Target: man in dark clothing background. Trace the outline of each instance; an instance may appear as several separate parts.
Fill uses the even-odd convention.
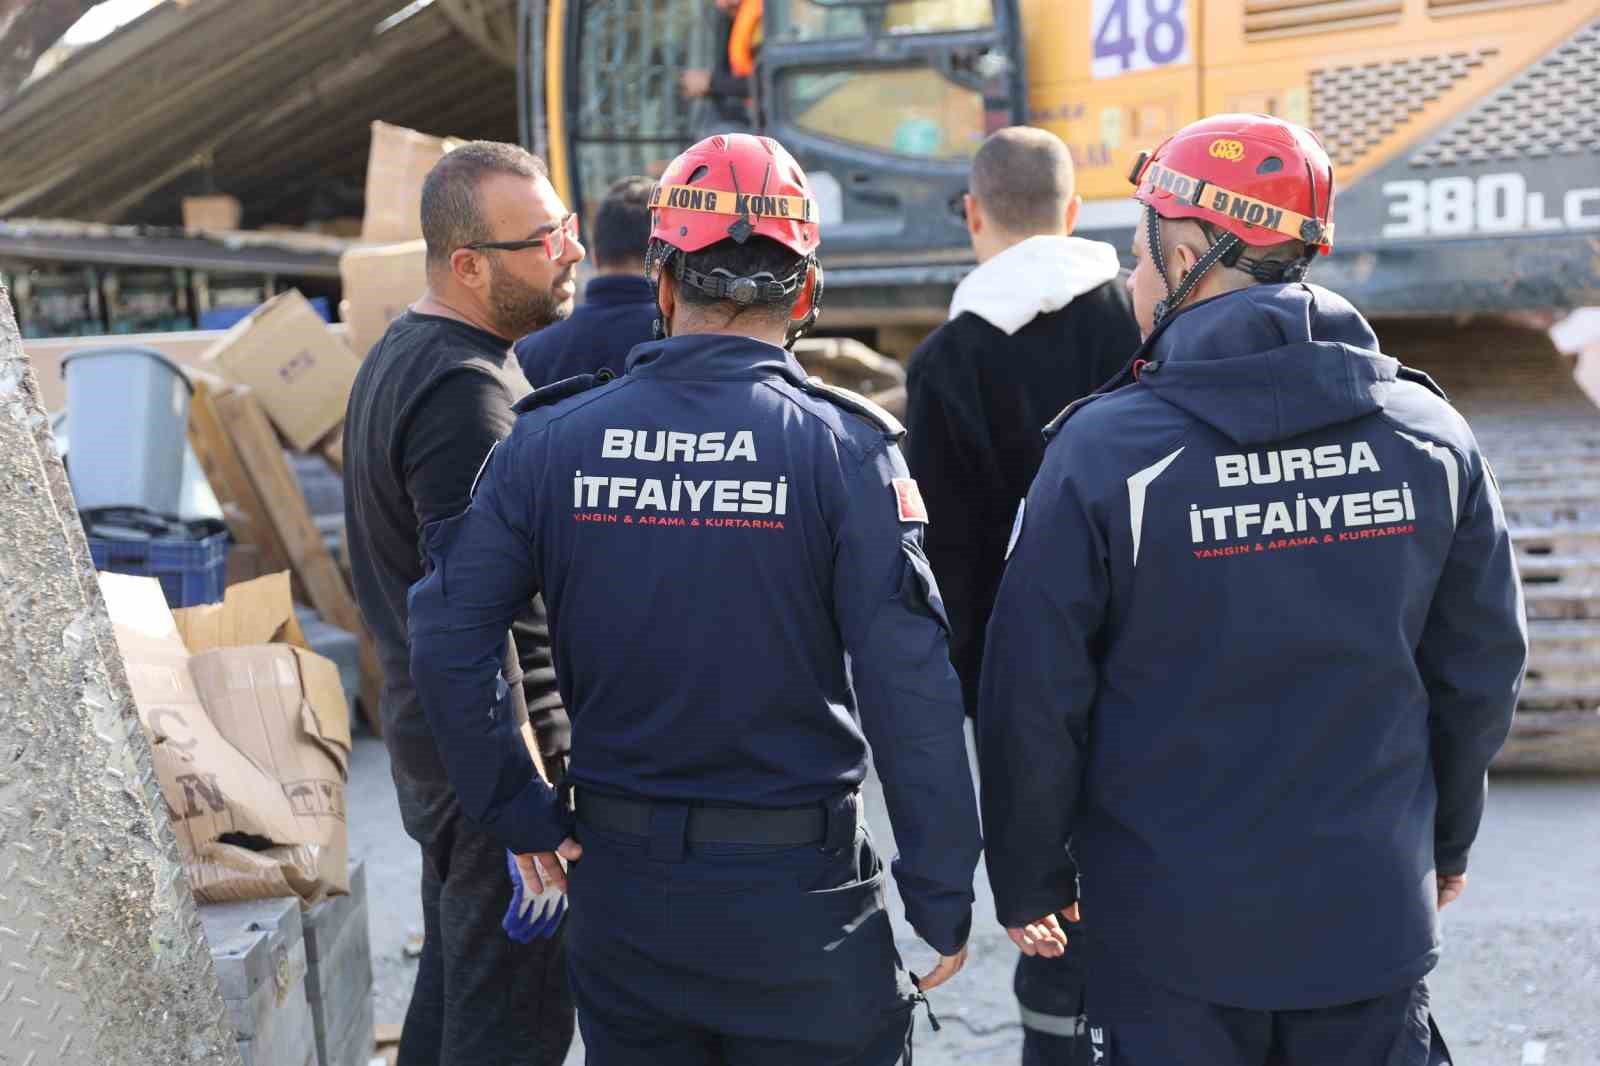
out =
[[[538,388],[576,375],[609,370],[614,377],[622,375],[627,354],[635,345],[653,340],[653,327],[658,316],[654,288],[645,277],[644,254],[651,227],[649,203],[653,180],[636,176],[619,180],[608,191],[595,216],[589,250],[598,273],[586,285],[583,299],[569,318],[521,339],[515,346],[516,355],[531,386]]]
[[[500,924],[513,897],[505,852],[487,832],[464,817],[415,693],[408,647],[408,588],[422,576],[419,534],[425,525],[465,510],[477,471],[514,424],[512,405],[530,390],[510,350],[511,341],[568,315],[574,298],[574,268],[584,255],[573,220],[554,191],[540,161],[515,145],[475,141],[448,154],[429,174],[422,193],[422,226],[427,245],[428,290],[394,322],[366,358],[349,399],[344,440],[346,514],[355,589],[363,615],[379,646],[385,677],[381,713],[404,825],[423,851],[424,946],[399,1054],[400,1066],[552,1066],[564,1060],[575,1027],[559,937],[513,944]],[[545,756],[565,749],[567,726],[559,701],[539,695],[534,728]],[[546,635],[541,646],[518,650],[542,660],[543,685],[554,689]],[[505,676],[515,684],[517,661],[509,658]]]
[[[985,632],[1003,568],[1007,541],[1016,511],[1043,458],[1042,427],[1065,406],[1089,393],[1121,369],[1140,341],[1114,248],[1071,236],[1080,206],[1070,153],[1057,136],[1039,128],[1011,127],[989,136],[974,158],[965,213],[979,266],[957,287],[948,321],[919,346],[909,364],[906,457],[928,507],[927,553],[942,590],[953,629],[951,648],[969,716],[975,713]],[[1064,961],[1020,957],[1014,983],[1024,1023],[1023,1062],[1028,1066],[1087,1061],[1087,1042],[1076,1041],[1082,1015],[1083,985],[1076,951]]]
[[[954,628],[951,657],[961,678],[968,715],[975,713],[984,634],[1002,569],[1004,551],[1017,505],[1027,491],[1044,453],[1042,427],[1063,407],[1097,388],[1125,365],[1140,341],[1116,252],[1110,245],[1071,236],[1080,205],[1070,153],[1057,136],[1039,128],[1011,127],[989,136],[974,159],[965,212],[979,266],[956,289],[948,321],[918,346],[909,361],[906,458],[922,490],[931,517],[926,546]]]

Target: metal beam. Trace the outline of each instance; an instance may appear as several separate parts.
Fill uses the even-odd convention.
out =
[[[456,26],[458,30],[484,54],[511,71],[517,69],[517,55],[516,0],[437,0],[437,5]]]
[[[88,89],[136,66],[140,58],[174,38],[195,35],[205,20],[227,9],[236,0],[190,0],[185,3],[163,3],[131,24],[70,56],[61,66],[44,78],[24,86],[0,111],[0,136],[4,136],[45,111],[64,102],[81,100]]]
[[[0,963],[5,971],[0,1021],[6,1061],[71,1066],[136,1063],[146,1066],[240,1066],[240,1053],[223,1021],[224,1004],[182,863],[71,495],[5,290],[0,289],[0,515],[0,732]]]

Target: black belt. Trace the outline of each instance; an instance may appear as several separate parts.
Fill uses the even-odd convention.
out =
[[[854,792],[826,807],[822,804],[774,809],[688,806],[683,841],[694,844],[732,844],[798,846],[823,843],[828,836],[830,807],[838,807],[842,816],[848,806],[853,837],[856,801]],[[578,821],[601,830],[642,837],[651,837],[654,813],[663,807],[684,806],[623,798],[582,788],[575,790]]]

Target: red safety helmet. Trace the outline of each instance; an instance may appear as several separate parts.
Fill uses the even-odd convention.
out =
[[[730,132],[707,138],[682,153],[667,166],[651,196],[652,232],[646,255],[647,272],[653,281],[664,268],[681,284],[742,306],[793,300],[812,277],[809,302],[801,318],[789,327],[789,344],[813,327],[821,304],[822,275],[813,255],[820,242],[818,208],[803,170],[781,144],[771,138]],[[755,236],[773,240],[801,258],[794,270],[781,278],[765,272],[743,278],[721,267],[705,271],[690,268],[684,257],[726,241],[743,244]],[[664,321],[657,320],[658,333],[665,333]]]
[[[820,242],[818,208],[803,170],[779,141],[740,132],[710,136],[682,153],[666,167],[652,195],[652,238],[688,254],[727,239],[742,244],[752,236],[771,238],[802,257],[812,256]]]
[[[1319,139],[1308,129],[1267,115],[1221,114],[1191,123],[1164,141],[1153,154],[1141,154],[1130,177],[1136,187],[1135,197],[1168,219],[1189,218],[1207,221],[1237,236],[1245,244],[1264,247],[1295,238],[1323,253],[1332,251],[1334,182],[1332,164]]]
[[[1301,280],[1315,255],[1332,251],[1334,183],[1332,165],[1321,143],[1309,129],[1262,114],[1221,114],[1189,124],[1163,142],[1154,153],[1141,153],[1130,175],[1136,199],[1146,206],[1146,230],[1150,256],[1168,288],[1168,297],[1154,308],[1157,323],[1179,307],[1215,264],[1238,268],[1267,283]],[[1160,224],[1162,219],[1191,219],[1209,222],[1225,231],[1175,290],[1168,281]],[[1291,262],[1247,258],[1245,248],[1275,245],[1299,239],[1308,249],[1304,257]]]

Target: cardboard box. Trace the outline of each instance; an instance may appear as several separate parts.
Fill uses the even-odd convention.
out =
[[[189,230],[210,230],[235,231],[239,229],[242,213],[240,201],[231,195],[183,197],[181,205],[184,229]]]
[[[282,789],[220,735],[204,707],[190,671],[190,657],[157,580],[102,572],[99,579],[141,721],[151,739],[155,765],[164,799],[186,857],[198,857],[224,835],[235,834],[278,840],[295,836],[298,828]]]
[[[372,125],[365,189],[365,210],[361,234],[363,240],[373,242],[409,241],[421,237],[420,206],[422,186],[430,170],[447,152],[465,142],[454,139],[436,137],[376,120]]]
[[[280,785],[295,822],[291,835],[271,837],[275,843],[296,843],[316,850],[318,879],[330,890],[348,892],[348,856],[345,789],[351,743],[347,707],[337,665],[305,649],[282,644],[222,648],[193,656],[191,670],[200,698],[219,735]]]
[[[340,266],[344,297],[340,307],[340,316],[348,328],[351,347],[363,360],[380,339],[390,323],[422,295],[426,286],[426,250],[424,241],[418,240],[404,243],[352,249],[341,255]]]
[[[299,292],[292,290],[273,297],[224,333],[205,354],[202,365],[231,382],[251,388],[292,449],[309,452],[342,420],[359,363],[346,343],[338,338]]]
[[[347,708],[335,664],[308,651],[293,612],[287,575],[279,574],[229,588],[225,603],[169,612],[157,580],[102,573],[99,578],[142,722],[151,738],[157,774],[197,898],[210,903],[289,895],[310,903],[348,890],[345,798],[350,742]]]

